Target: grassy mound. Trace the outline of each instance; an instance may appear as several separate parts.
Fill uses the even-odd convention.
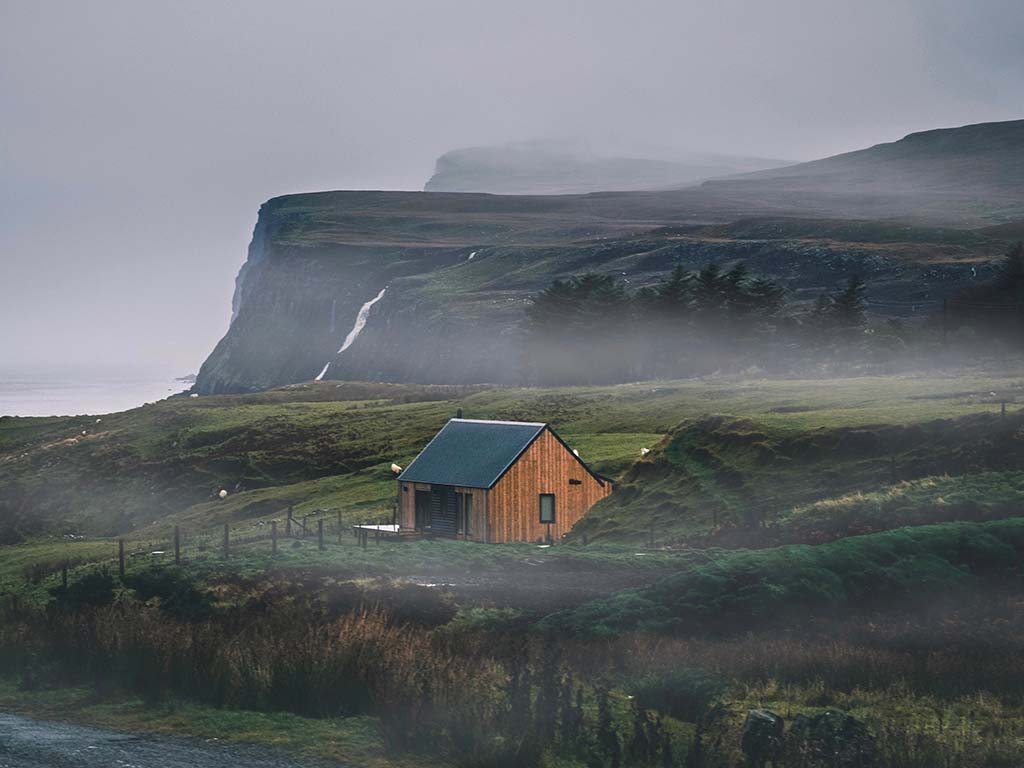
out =
[[[645,588],[631,590],[547,617],[540,626],[549,632],[582,634],[616,634],[633,630],[683,632],[744,627],[797,615],[808,617],[874,609],[911,597],[916,599],[980,585],[982,578],[1019,579],[1024,551],[1024,518],[978,524],[954,523],[899,530],[850,538],[818,546],[796,545],[753,551],[709,552],[705,562],[694,561],[679,572]]]
[[[933,476],[902,482],[871,492],[857,492],[800,506],[781,516],[773,528],[773,538],[791,542],[805,541],[819,543],[849,536],[914,525],[923,525],[949,521],[984,521],[1020,516],[1024,511],[1024,471],[986,472],[956,476]]]
[[[1024,417],[1017,413],[1001,417],[997,414],[978,414],[919,422],[797,429],[767,420],[714,416],[685,421],[655,450],[625,473],[617,493],[597,506],[574,533],[590,537],[651,537],[662,543],[681,541],[737,546],[765,546],[786,541],[825,541],[845,535],[948,520],[977,520],[1018,515],[1024,456]]]

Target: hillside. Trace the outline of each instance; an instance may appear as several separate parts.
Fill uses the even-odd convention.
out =
[[[678,264],[695,270],[709,263],[745,263],[751,273],[781,281],[793,302],[810,301],[856,272],[867,281],[878,312],[900,315],[933,313],[943,299],[992,274],[992,262],[1019,233],[1024,204],[1024,120],[913,134],[897,142],[817,161],[672,191],[520,196],[455,193],[328,192],[277,197],[261,207],[247,259],[237,278],[232,326],[201,368],[194,391],[204,394],[255,391],[316,378],[437,383],[523,383],[520,329],[528,299],[555,279],[593,271],[614,274],[635,289],[655,282]],[[358,335],[352,332],[365,305]]]
[[[937,219],[943,217],[952,226],[979,215],[998,222],[1019,218],[1021,210],[1020,190],[1024,184],[1024,119],[917,132],[890,143],[783,168],[765,170],[732,179],[709,181],[703,186],[703,192],[753,204],[769,200],[774,204],[810,212],[833,213],[838,210],[855,211],[865,217],[908,217]]]
[[[742,173],[785,165],[783,161],[722,155],[695,155],[685,162],[642,158],[605,156],[566,145],[546,142],[524,142],[502,146],[455,149],[438,158],[435,171],[424,187],[427,192],[477,192],[518,195],[576,194],[612,190],[625,191],[652,190],[683,186],[716,177]]]
[[[224,523],[253,525],[294,505],[297,514],[338,513],[348,522],[389,521],[395,494],[391,462],[404,466],[459,408],[466,417],[548,421],[598,471],[621,480],[618,492],[593,510],[577,532],[595,538],[644,539],[653,523],[663,541],[708,535],[721,525],[723,536],[753,519],[783,527],[755,536],[760,543],[794,540],[813,527],[825,499],[861,515],[854,493],[886,493],[903,482],[994,473],[967,507],[946,507],[947,512],[900,513],[907,524],[948,519],[983,519],[1007,514],[1006,495],[1020,486],[1023,468],[1018,415],[999,420],[999,401],[1021,398],[1018,378],[976,377],[890,377],[811,381],[689,381],[556,389],[422,386],[324,382],[293,386],[260,394],[171,399],[120,414],[92,417],[0,418],[0,537],[4,540],[55,532],[100,536],[163,529],[174,521],[195,531]],[[955,486],[946,478],[936,491],[928,485],[904,489],[900,503],[927,505],[936,497],[970,494],[971,485]],[[655,449],[640,461],[640,448]]]

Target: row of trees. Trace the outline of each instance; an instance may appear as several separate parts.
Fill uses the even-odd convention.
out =
[[[634,291],[610,274],[590,274],[554,282],[537,296],[527,311],[526,332],[527,366],[536,384],[597,383],[702,373],[730,367],[756,365],[775,368],[810,348],[835,352],[856,344],[866,326],[864,282],[852,276],[842,290],[820,296],[813,309],[800,315],[787,305],[784,288],[772,280],[751,276],[742,263],[725,270],[712,263],[695,273],[678,266],[658,284]]]
[[[956,296],[948,304],[948,324],[954,328],[969,327],[981,330],[988,335],[1010,342],[1014,346],[1019,346],[1024,336],[1024,243],[1017,242],[1006,254],[994,279]]]

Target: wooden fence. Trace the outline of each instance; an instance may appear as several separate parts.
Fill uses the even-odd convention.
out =
[[[119,576],[124,579],[128,562],[139,559],[159,558],[159,562],[180,565],[196,558],[231,560],[239,548],[265,543],[275,558],[286,541],[293,546],[297,542],[313,544],[321,551],[342,545],[368,547],[368,532],[353,525],[344,523],[340,512],[324,512],[296,517],[292,509],[288,509],[279,519],[240,522],[234,525],[224,523],[212,528],[196,529],[176,525],[165,537],[141,539],[118,538],[112,545],[111,557],[116,559]],[[26,580],[37,583],[59,574],[63,585],[68,586],[68,570],[84,564],[82,560],[70,557],[61,562],[51,561],[49,570],[37,563],[25,575]],[[379,543],[382,537],[378,536],[374,539]],[[102,562],[90,559],[90,563]]]

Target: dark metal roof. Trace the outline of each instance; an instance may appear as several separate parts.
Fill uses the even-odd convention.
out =
[[[546,427],[545,423],[451,419],[397,479],[403,481],[489,489],[518,458]]]

